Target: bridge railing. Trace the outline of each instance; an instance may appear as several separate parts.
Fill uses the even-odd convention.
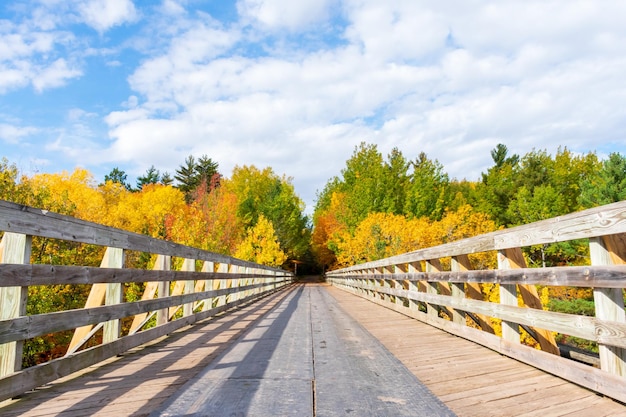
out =
[[[626,202],[620,202],[527,225],[516,227],[329,272],[326,277],[332,284],[441,329],[483,345],[501,353],[618,400],[626,403],[626,320],[624,306],[624,291],[626,280]],[[537,245],[546,245],[574,240],[588,244],[587,266],[527,268],[522,248]],[[537,288],[553,286],[592,288],[596,315],[586,316],[547,311],[542,304]],[[559,347],[555,341],[556,333],[597,342],[599,349],[599,366],[592,366],[560,356]],[[472,270],[472,258],[496,255],[497,269]],[[499,302],[484,301],[483,290],[487,285],[499,288]],[[522,328],[535,339],[540,350],[519,342]],[[502,330],[494,328],[500,322]],[[419,355],[419,346],[414,354]]]
[[[182,245],[0,200],[0,339],[0,400],[7,399],[156,339],[188,325],[268,294],[290,283],[294,276],[289,272]],[[98,246],[104,254],[99,266],[31,264],[31,249],[33,237]],[[25,314],[29,286],[91,284],[85,308],[32,315]],[[65,356],[21,370],[24,340],[68,330],[74,330],[73,337]],[[139,253],[153,265],[151,270],[125,268],[126,253]],[[144,289],[141,300],[129,302],[123,294],[124,283],[141,283]],[[174,271],[173,264],[181,265]]]

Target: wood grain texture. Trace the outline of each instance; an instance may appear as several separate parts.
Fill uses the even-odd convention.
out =
[[[408,263],[481,252],[495,251],[541,244],[545,244],[624,233],[626,233],[626,201],[615,203],[538,222],[465,239],[430,248],[423,249],[383,259],[332,271],[334,274]]]
[[[58,214],[47,211],[0,200],[0,230],[4,231],[97,245],[107,247],[114,247],[129,250],[223,263],[253,267],[265,270],[280,271],[280,269],[264,266],[223,255],[194,248],[159,239],[77,219],[72,217]]]
[[[17,372],[0,379],[0,401],[10,398],[55,380],[86,368],[146,343],[153,341],[184,327],[205,319],[238,306],[246,304],[275,292],[271,290],[260,294],[255,294],[243,299],[169,322],[164,325],[145,330],[119,339],[110,343],[94,347]],[[118,306],[108,306],[100,308],[110,308]]]
[[[457,355],[460,348],[455,346],[459,339],[455,335],[472,342],[477,347],[481,345],[496,352],[495,356],[486,356],[483,363],[480,356],[487,354],[477,352],[470,355],[471,361],[478,361],[477,372],[485,375],[484,384],[495,385],[488,367],[502,354],[591,390],[626,403],[626,379],[580,363],[519,344],[508,342],[497,336],[466,326],[460,326],[456,323],[438,318],[433,319],[425,313],[402,307],[373,298],[369,298],[358,301],[347,291],[333,292],[333,296],[343,298],[342,305],[349,310],[356,305],[362,305],[361,324],[383,319],[383,317],[399,313],[406,318],[397,317],[384,321],[383,328],[396,335],[395,340],[386,346],[394,353],[398,338],[408,341],[413,340],[416,345],[411,348],[410,362],[418,359],[426,365],[425,374],[416,375],[421,378],[425,375],[439,379],[445,375],[449,378],[455,376],[458,364],[454,358],[446,360],[428,355],[444,346],[453,357]],[[460,415],[494,415],[517,415],[515,411],[511,410],[504,414],[499,411],[496,403],[493,408],[472,409],[478,405],[473,403],[461,412],[450,403],[445,402]],[[517,405],[529,410],[535,409],[542,410],[543,405],[548,406],[549,397],[541,399],[535,404],[526,404],[525,397],[518,396]],[[465,390],[470,382],[461,378],[453,383],[453,388],[459,391]],[[373,313],[372,302],[393,311],[387,314],[377,310]],[[575,385],[566,384],[571,396],[564,403],[574,398]],[[519,381],[521,377],[519,370],[511,373],[511,380]],[[496,383],[505,399],[508,395],[505,388]],[[626,415],[626,408],[620,405],[612,411],[618,410]],[[440,338],[445,337],[437,329],[450,333],[443,342]],[[425,325],[429,330],[426,334],[417,329]],[[398,327],[394,327],[390,324],[396,321],[403,323]],[[534,387],[527,385],[527,392],[534,392]],[[419,347],[424,343],[429,343],[424,348]],[[436,394],[439,392],[430,385]],[[482,406],[490,404],[481,402]],[[586,391],[575,391],[580,394]],[[596,415],[603,414],[599,410]],[[417,350],[420,354],[414,355]],[[373,331],[368,325],[368,330]]]
[[[5,233],[2,238],[0,245],[0,263],[15,264],[22,264],[30,262],[30,258],[32,243],[32,237],[23,234],[9,233]],[[12,287],[9,286],[0,288],[0,320],[10,320],[25,315],[28,290],[24,283],[17,282],[18,286]],[[20,339],[6,343],[0,345],[0,377],[7,375],[17,370],[21,369],[22,361],[23,343]],[[4,278],[0,276],[0,282]]]
[[[594,301],[596,317],[600,320],[606,320],[626,324],[626,314],[624,310],[624,291],[620,288],[594,288]],[[604,370],[615,375],[626,376],[626,350],[622,347],[618,347],[608,344],[600,343],[599,348],[601,367]],[[590,254],[592,263],[601,265],[612,264],[616,259],[603,240],[599,238],[590,239]],[[613,333],[609,330],[605,335]],[[621,262],[621,257],[618,257],[618,262]],[[611,245],[615,242],[611,240]]]

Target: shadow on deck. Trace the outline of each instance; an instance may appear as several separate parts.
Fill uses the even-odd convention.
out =
[[[141,416],[150,415],[260,415],[269,409],[273,415],[297,416],[313,415],[452,415],[449,409],[461,416],[495,416],[626,415],[626,408],[620,404],[536,369],[325,284],[296,285],[229,313],[197,324],[103,364],[28,393],[0,409],[2,416],[56,416],[112,415]]]

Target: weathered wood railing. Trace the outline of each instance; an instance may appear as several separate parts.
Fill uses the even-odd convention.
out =
[[[0,400],[9,398],[89,366],[155,339],[188,325],[267,294],[290,283],[292,279],[291,273],[225,256],[36,209],[0,201],[0,232],[4,232],[0,246]],[[32,236],[99,246],[105,251],[100,267],[30,264]],[[25,315],[29,285],[92,284],[85,308],[34,315]],[[76,329],[67,354],[63,357],[21,370],[23,340],[56,332]],[[153,256],[153,270],[123,268],[126,251],[134,251]],[[133,302],[123,302],[123,283],[145,283],[142,300]],[[103,343],[80,351],[79,349],[99,331]],[[122,332],[121,319],[134,317],[130,328]],[[179,271],[171,270],[176,258],[181,266]]]
[[[626,320],[624,308],[624,289],[626,285],[626,220],[626,202],[620,202],[531,224],[408,253],[329,272],[326,277],[332,284],[380,304],[529,364],[620,401],[626,402]],[[526,268],[522,247],[568,241],[582,239],[589,242],[589,266],[533,268]],[[557,286],[593,288],[595,318],[543,310],[536,286]],[[559,349],[554,338],[554,332],[597,342],[599,347],[600,369],[559,356]],[[471,257],[497,255],[497,270],[472,270]],[[499,285],[499,303],[483,301],[481,284]],[[520,343],[520,328],[527,330],[541,346],[539,350]],[[491,318],[501,319],[502,330],[495,332]],[[443,271],[442,264],[448,264],[447,270]],[[419,346],[414,354],[419,355]]]

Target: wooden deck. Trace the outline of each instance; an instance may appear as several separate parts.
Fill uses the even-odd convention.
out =
[[[366,300],[333,287],[328,287],[328,291],[336,298],[341,307],[375,337],[439,398],[459,416],[605,416],[626,416],[626,407],[610,399],[601,397],[590,391],[456,336],[446,333],[396,312],[376,305]]]
[[[223,396],[228,392],[210,385],[221,379],[235,384],[239,390],[248,382],[258,394],[263,383],[273,395],[272,404],[278,415],[296,415],[280,406],[291,398],[307,410],[311,400],[311,415],[360,415],[378,404],[389,404],[394,414],[371,411],[377,415],[399,415],[400,406],[420,407],[402,395],[425,398],[431,394],[415,380],[409,385],[411,373],[455,413],[460,416],[588,416],[626,416],[626,407],[620,404],[460,338],[451,335],[333,287],[308,284],[309,301],[301,306],[295,300],[306,300],[298,285],[269,296],[254,304],[197,324],[110,361],[26,394],[5,404],[0,410],[1,416],[79,416],[92,415],[113,416],[184,415],[190,408],[185,392],[217,391]],[[383,371],[380,367],[393,371],[378,384],[355,376],[369,373],[378,375]],[[229,377],[222,374],[225,367],[242,361],[246,356],[258,365],[252,369],[241,362]],[[260,340],[263,333],[270,337],[260,344],[266,350],[245,348],[251,342]],[[251,397],[245,397],[247,415],[257,415]],[[276,362],[273,352],[292,352]],[[296,398],[285,394],[290,388],[301,393]],[[201,405],[194,405],[198,411],[213,400],[207,397]],[[444,408],[434,408],[439,415],[450,415]],[[211,413],[205,408],[196,415],[224,415]],[[295,373],[285,374],[287,364],[294,367]],[[261,374],[269,377],[266,382],[257,383]],[[308,378],[316,382],[310,392]],[[415,415],[433,415],[415,411]],[[342,398],[343,404],[332,402]]]

